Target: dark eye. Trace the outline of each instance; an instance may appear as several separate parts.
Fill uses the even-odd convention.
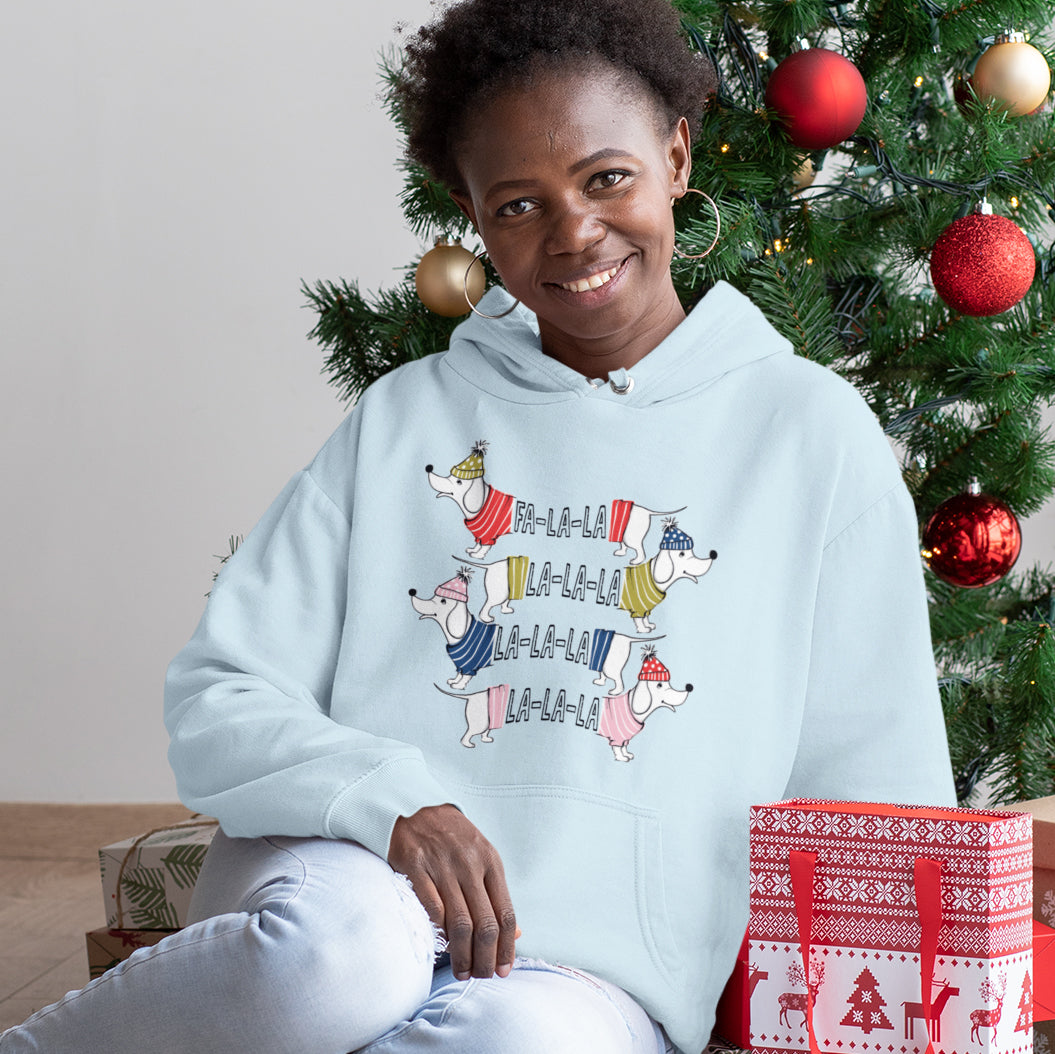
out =
[[[535,209],[535,204],[528,199],[517,199],[501,206],[497,211],[497,215],[509,217],[522,216]]]
[[[445,606],[446,602],[446,598],[441,598],[440,602],[441,606]]]
[[[592,181],[594,185],[600,189],[610,189],[616,186],[624,180],[628,174],[620,170],[610,170],[598,174],[594,176]]]

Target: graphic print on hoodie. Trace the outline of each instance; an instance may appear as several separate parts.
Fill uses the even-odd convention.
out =
[[[464,701],[465,731],[459,741],[467,748],[494,741],[492,732],[536,717],[592,731],[608,741],[615,761],[628,762],[635,757],[626,747],[656,710],[682,707],[694,688],[690,681],[675,689],[670,672],[658,657],[655,642],[663,638],[651,616],[673,586],[683,579],[696,584],[709,570],[718,553],[696,556],[693,539],[673,516],[685,506],[664,514],[621,498],[582,507],[581,515],[570,506],[545,508],[499,490],[485,478],[486,440],[478,440],[445,477],[427,466],[427,482],[435,497],[452,499],[473,539],[454,576],[436,586],[430,598],[411,592],[411,605],[420,620],[435,620],[443,635],[447,657],[455,670],[437,690]],[[618,543],[613,556],[632,557],[626,565],[609,568],[594,563],[564,564],[521,552],[480,563],[499,544],[520,544],[516,534],[537,535],[557,539],[587,538],[602,544]],[[560,597],[567,609],[580,615],[599,604],[632,620],[633,632],[602,626],[579,630],[533,620],[530,613],[518,614],[522,600],[527,608],[537,596]],[[564,673],[559,682],[519,689],[509,684],[469,685],[482,674],[493,681],[506,658],[521,658],[521,650],[540,659],[561,657],[576,669]],[[655,518],[663,517],[663,532],[655,555],[649,556],[645,542]],[[635,685],[625,684],[626,671],[636,645],[641,645],[641,664]],[[479,600],[478,571],[482,571],[483,601]]]

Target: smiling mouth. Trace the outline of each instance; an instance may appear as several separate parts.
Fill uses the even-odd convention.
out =
[[[558,283],[559,287],[570,292],[582,293],[601,288],[609,282],[619,272],[623,265],[621,263],[608,270],[602,271],[583,279],[566,283]]]

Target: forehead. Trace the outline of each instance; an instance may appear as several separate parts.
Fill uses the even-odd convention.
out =
[[[612,67],[595,64],[581,71],[561,70],[536,73],[497,90],[485,97],[468,118],[456,149],[459,170],[469,184],[503,174],[501,178],[513,178],[511,169],[528,170],[565,160],[570,163],[604,148],[615,147],[643,156],[662,150],[666,138],[665,117],[647,86],[633,74],[623,73]]]

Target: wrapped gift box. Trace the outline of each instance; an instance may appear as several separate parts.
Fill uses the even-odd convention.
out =
[[[191,897],[203,860],[217,828],[215,821],[204,820],[197,823],[181,824],[117,842],[99,849],[99,856],[107,926],[114,929],[171,930],[185,926]]]
[[[158,943],[172,931],[113,929],[105,927],[86,932],[86,943],[90,978],[95,979],[114,966],[127,959],[139,948],[152,946]]]
[[[757,1051],[810,1051],[809,1015],[818,1050],[835,1054],[923,1054],[931,1038],[936,1054],[1028,1054],[1032,1049],[1032,825],[1028,813],[795,800],[751,809],[751,908],[748,952],[750,968],[767,976],[754,990],[750,1004],[750,1046]],[[923,993],[929,987],[931,999],[929,1033]]]

